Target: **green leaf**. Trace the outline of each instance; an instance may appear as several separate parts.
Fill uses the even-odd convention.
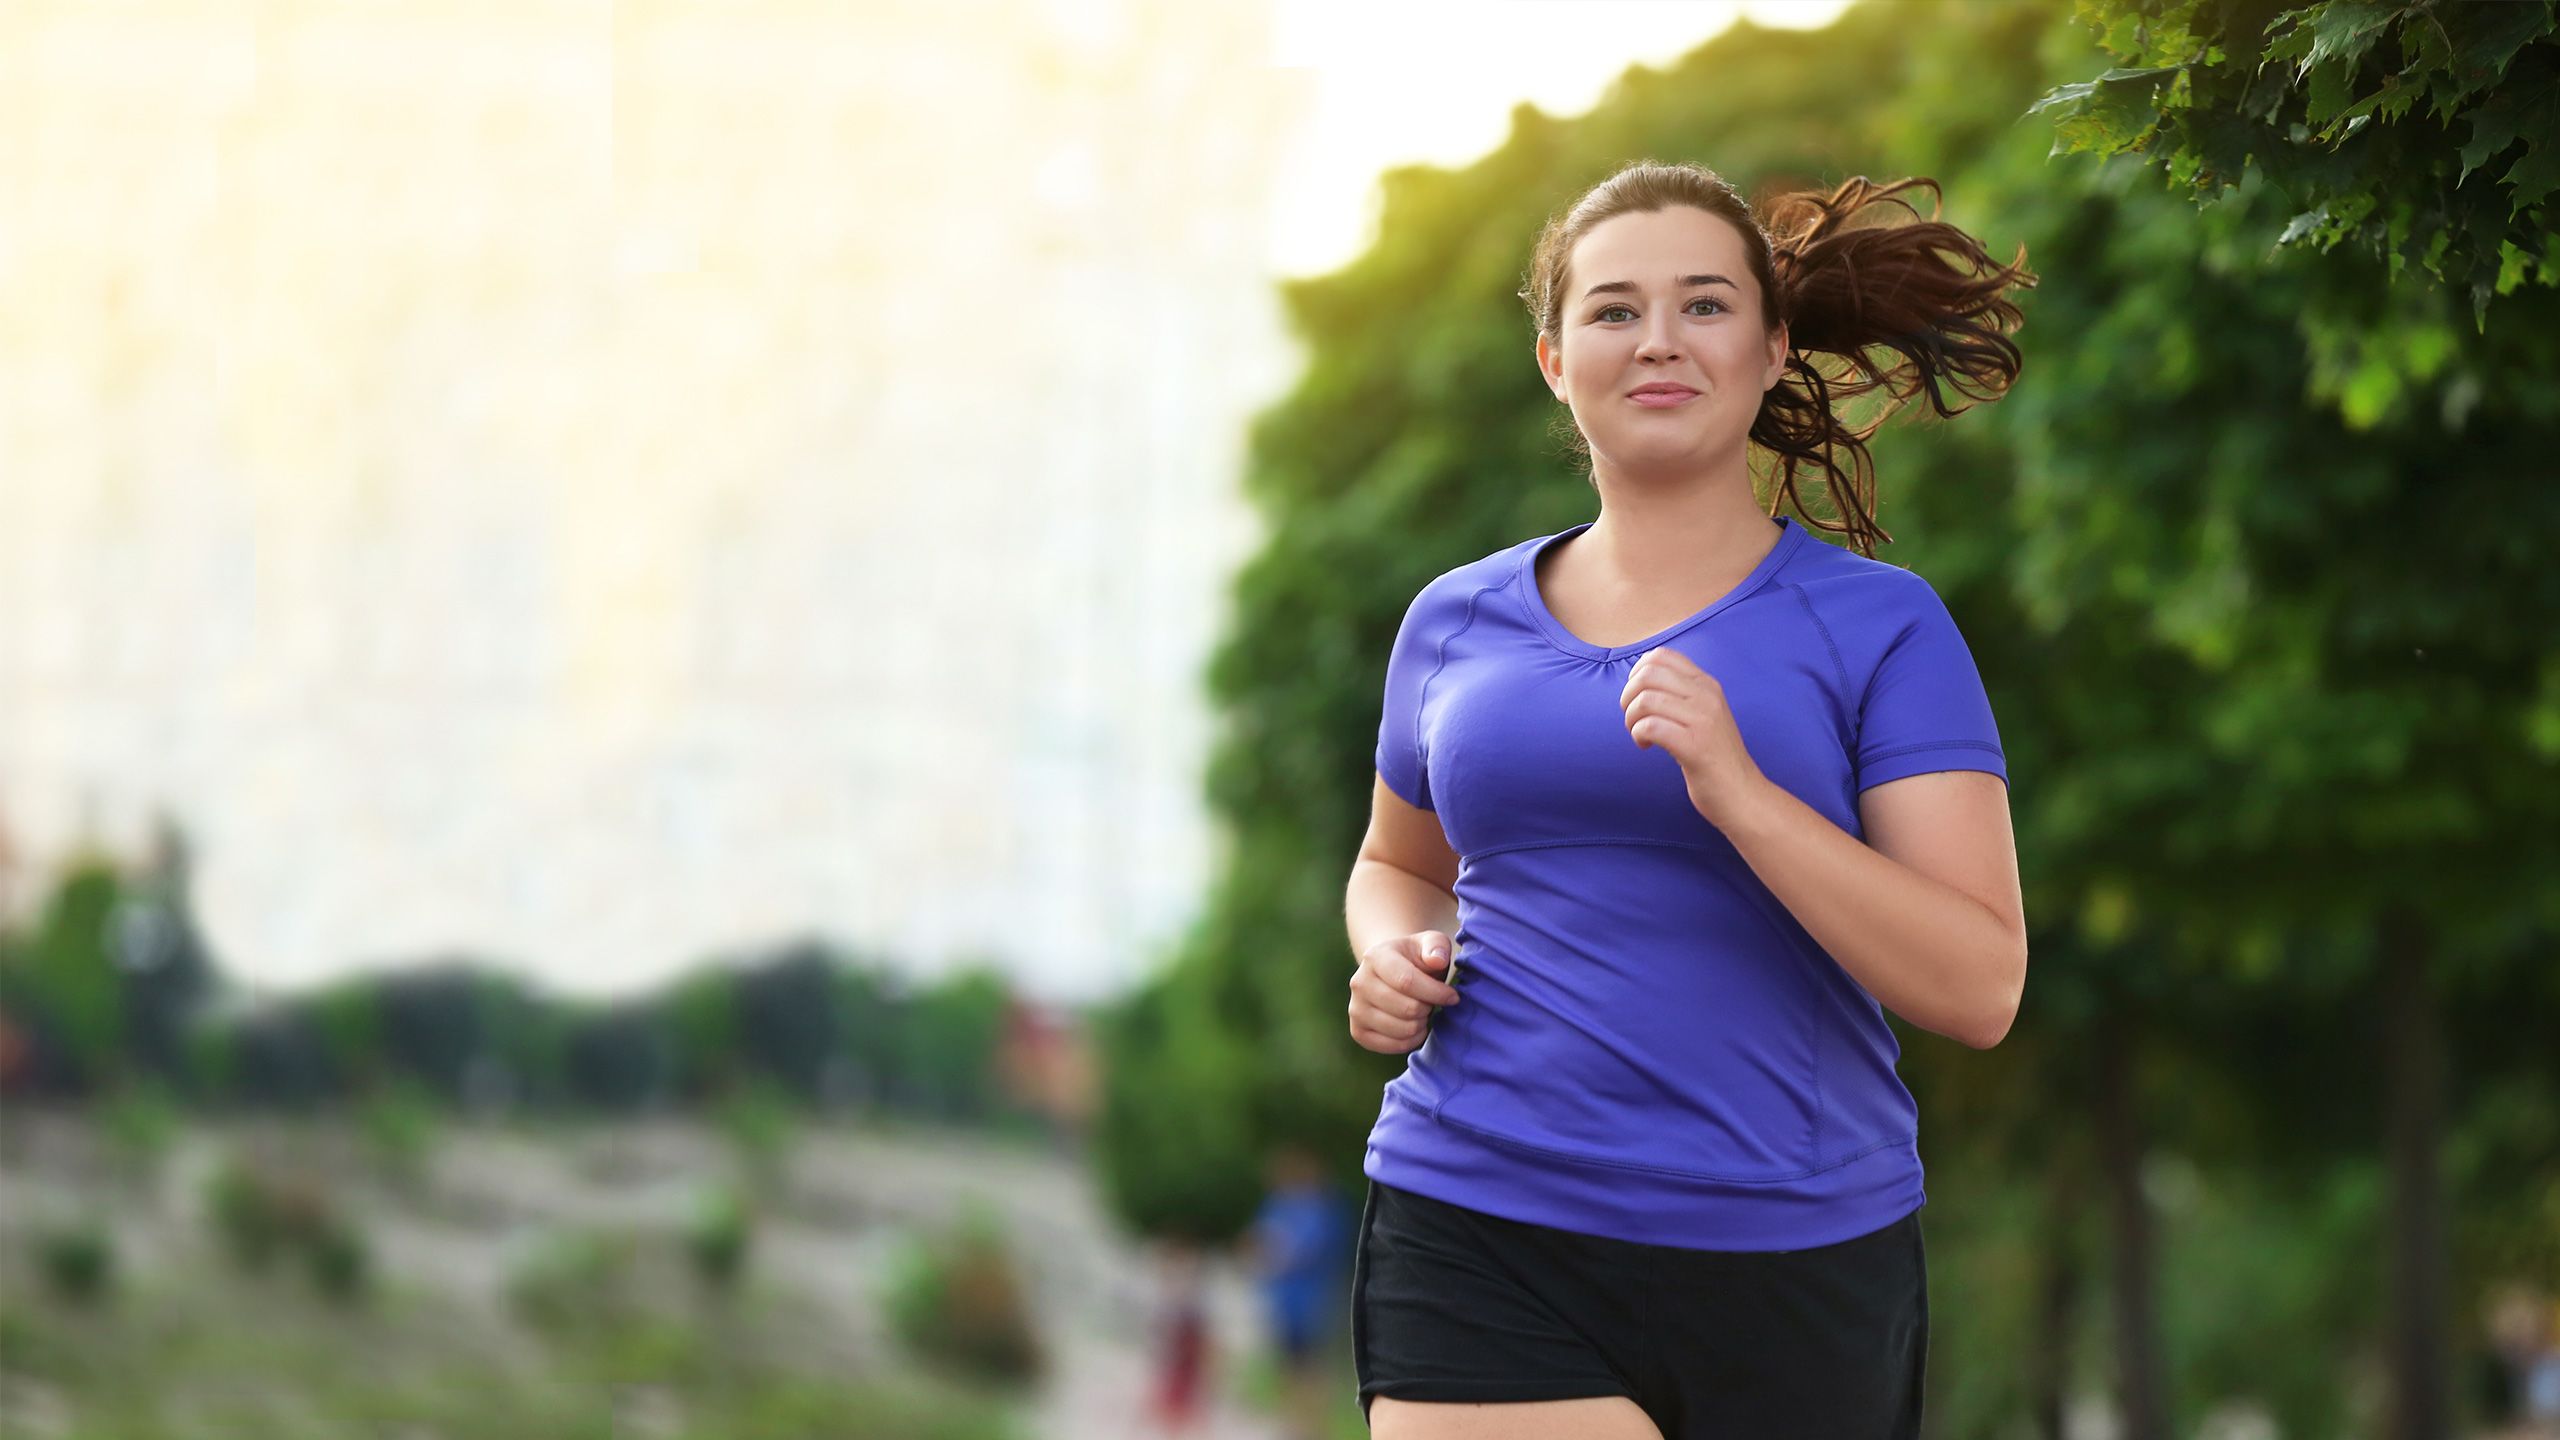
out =
[[[2422,11],[2400,32],[2404,63],[2403,76],[2415,79],[2424,72],[2451,69],[2452,55],[2448,37],[2440,24],[2431,13]]]
[[[2516,53],[2527,44],[2550,35],[2555,25],[2550,0],[2508,0],[2504,3],[2477,3],[2446,7],[2444,14],[2459,33],[2459,68],[2476,89],[2493,83],[2502,76]]]
[[[2271,22],[2268,31],[2271,38],[2263,49],[2260,64],[2263,68],[2279,60],[2295,62],[2297,72],[2306,64],[2314,37],[2307,28],[2297,26],[2278,32],[2275,22]],[[2288,15],[2297,15],[2303,12],[2287,12]],[[2284,20],[2286,16],[2278,16],[2277,22]]]
[[[2107,28],[2100,42],[2103,48],[2114,54],[2138,56],[2141,52],[2140,32],[2145,18],[2138,10],[2130,10],[2118,16]]]
[[[2495,288],[2498,294],[2509,294],[2526,279],[2533,267],[2534,256],[2513,243],[2502,243],[2500,250],[2500,264]]]
[[[2462,169],[2457,178],[2457,186],[2489,158],[2503,150],[2517,138],[2522,120],[2521,104],[2510,94],[2495,95],[2472,113],[2472,139],[2461,148]]]
[[[2518,213],[2538,202],[2560,184],[2560,146],[2542,145],[2534,138],[2527,138],[2525,153],[2507,171],[2504,178],[2510,190],[2511,212]]]
[[[2033,114],[2088,102],[2112,99],[2102,87],[2111,87],[2186,70],[2185,64],[2149,67],[2111,69],[2092,80],[2058,86],[2030,104],[2025,113]],[[2123,98],[2115,97],[2110,103],[2124,104]]]
[[[2086,100],[2096,93],[2097,81],[2068,84],[2057,87],[2031,104],[2024,113],[2034,114],[2065,105],[2073,105]]]
[[[2396,77],[2392,77],[2393,82],[2354,103],[2335,117],[2321,132],[2320,138],[2327,140],[2333,138],[2341,140],[2356,132],[2377,108],[2403,93],[2396,85]]]
[[[2336,59],[2351,68],[2374,42],[2397,12],[2396,7],[2384,5],[2375,0],[2333,0],[2312,12],[2309,24],[2312,39],[2305,65],[2310,66]]]
[[[2323,125],[2347,106],[2352,98],[2353,62],[2335,61],[2316,66],[2310,72],[2307,90],[2305,118],[2314,126]]]
[[[2190,68],[2186,62],[2156,66],[2110,69],[2097,77],[2097,84],[2110,84],[2132,81],[2184,71]]]

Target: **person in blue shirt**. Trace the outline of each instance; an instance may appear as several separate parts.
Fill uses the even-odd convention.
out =
[[[1328,1431],[1324,1421],[1329,1393],[1328,1346],[1342,1312],[1354,1243],[1357,1214],[1349,1199],[1327,1176],[1318,1157],[1300,1145],[1276,1146],[1266,1164],[1269,1191],[1250,1227],[1246,1247],[1257,1274],[1281,1375],[1293,1440],[1323,1440]]]
[[[2033,279],[1944,222],[1864,224],[1866,209],[1928,179],[1782,196],[1765,225],[1731,184],[1702,167],[1644,162],[1626,167],[1553,216],[1534,251],[1526,290],[1541,374],[1587,447],[1600,516],[1448,569],[1413,598],[1388,658],[1369,826],[1346,889],[1351,1039],[1372,1052],[1407,1055],[1369,1136],[1350,1307],[1358,1396],[1379,1440],[1725,1437],[1916,1440],[1929,1328],[1917,1114],[1884,1013],[1976,1049],[2003,1037],[2022,996],[2027,949],[2002,746],[1986,690],[1953,616],[1926,579],[1882,560],[1865,442],[1882,415],[1846,422],[1833,407],[1862,393],[1997,398],[2019,371],[2008,288]],[[1814,539],[1795,481],[1817,469],[1843,546]],[[1773,457],[1768,501],[1754,489],[1752,447]]]

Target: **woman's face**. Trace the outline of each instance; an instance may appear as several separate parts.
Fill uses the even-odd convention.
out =
[[[1724,218],[1690,206],[1618,215],[1588,230],[1569,253],[1556,344],[1539,336],[1536,353],[1551,391],[1568,404],[1599,465],[1621,471],[1689,471],[1721,464],[1743,444],[1765,393],[1785,376],[1786,330],[1763,333],[1761,294],[1740,233]]]

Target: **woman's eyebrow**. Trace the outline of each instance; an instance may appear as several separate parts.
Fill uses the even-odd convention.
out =
[[[1691,288],[1714,284],[1721,284],[1738,291],[1739,287],[1725,277],[1717,274],[1699,274],[1680,277],[1676,288]],[[1634,293],[1639,287],[1632,281],[1612,281],[1593,285],[1585,294],[1586,299],[1602,293]]]

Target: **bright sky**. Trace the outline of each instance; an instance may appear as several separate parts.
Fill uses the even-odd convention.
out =
[[[1286,275],[1322,274],[1351,260],[1373,236],[1379,172],[1407,162],[1463,165],[1497,147],[1507,135],[1512,107],[1524,100],[1553,115],[1579,115],[1594,106],[1612,80],[1635,63],[1665,67],[1743,15],[1769,27],[1820,28],[1848,6],[1847,0],[1370,0],[1273,0],[1273,64],[1312,69],[1317,87],[1310,115],[1280,181],[1282,227],[1273,238],[1273,263]]]

